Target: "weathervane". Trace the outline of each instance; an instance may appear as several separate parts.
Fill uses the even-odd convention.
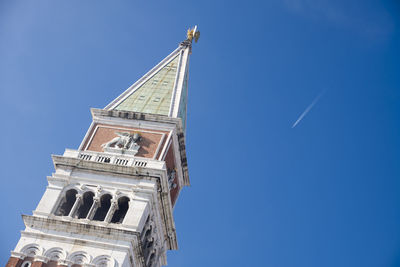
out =
[[[187,32],[187,41],[188,39],[191,43],[193,39],[194,39],[197,44],[197,42],[200,36],[200,31],[197,30],[197,24],[195,27],[191,29],[189,28]]]

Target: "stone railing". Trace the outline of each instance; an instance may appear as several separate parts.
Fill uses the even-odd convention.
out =
[[[144,167],[154,169],[164,169],[166,164],[162,161],[155,160],[141,157],[127,156],[115,154],[89,151],[83,151],[68,149],[66,149],[63,155],[65,157],[78,158],[87,161],[119,165],[121,166],[140,167]]]

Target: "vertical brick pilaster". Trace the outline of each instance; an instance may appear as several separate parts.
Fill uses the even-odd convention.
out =
[[[20,266],[22,263],[22,259],[21,259],[14,257],[10,257],[6,265],[6,267],[20,267]]]
[[[41,261],[34,261],[31,266],[32,267],[45,267],[47,264]]]

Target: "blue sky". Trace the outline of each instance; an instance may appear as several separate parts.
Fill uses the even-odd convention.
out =
[[[46,187],[46,177],[54,171],[50,154],[63,154],[64,148],[77,148],[91,122],[89,107],[102,108],[173,50],[184,39],[187,28],[197,24],[201,32],[199,43],[194,45],[190,68],[187,139],[187,150],[192,187],[183,189],[174,212],[180,249],[168,253],[169,266],[236,266],[307,267],[400,266],[400,4],[396,1],[332,1],[324,0],[218,1],[30,1],[2,0],[0,4],[0,101],[2,108],[2,147],[0,176],[2,180],[0,235],[1,262],[5,263],[19,238],[19,231],[24,229],[20,214],[32,214]],[[293,124],[320,93],[320,99],[293,129]]]

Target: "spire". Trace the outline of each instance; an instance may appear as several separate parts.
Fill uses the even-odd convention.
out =
[[[176,49],[152,69],[108,105],[104,108],[107,110],[116,110],[137,112],[154,114],[177,118],[181,118],[184,130],[186,127],[186,117],[187,95],[189,60],[193,38],[196,43],[200,35],[196,25],[193,29],[189,29],[187,33],[187,39],[179,44],[178,48]]]

